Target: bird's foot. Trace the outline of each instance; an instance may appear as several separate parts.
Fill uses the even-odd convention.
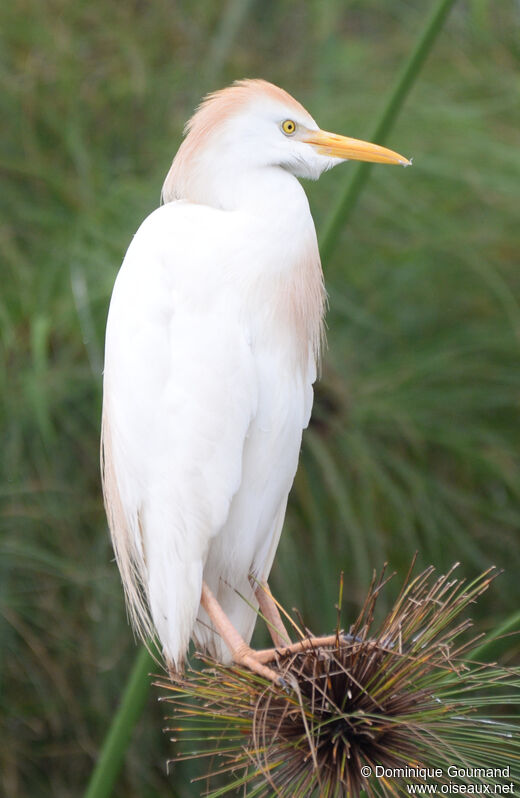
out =
[[[245,644],[232,652],[233,660],[235,664],[244,666],[258,675],[271,681],[277,686],[286,687],[286,683],[279,673],[264,664],[258,655],[263,652],[257,652]]]
[[[220,635],[231,653],[233,661],[238,665],[244,666],[253,672],[277,685],[286,687],[286,683],[279,673],[267,666],[259,658],[258,653],[251,648],[237,631],[229,619],[205,582],[203,582],[201,596],[201,604],[209,616],[216,630]]]
[[[349,634],[346,634],[342,633],[327,636],[313,637],[309,637],[287,646],[261,650],[254,653],[258,661],[262,663],[268,663],[273,661],[278,657],[283,657],[322,647],[336,647],[344,643],[363,642]]]

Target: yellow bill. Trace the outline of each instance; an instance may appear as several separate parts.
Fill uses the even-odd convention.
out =
[[[324,131],[310,131],[302,140],[312,145],[322,154],[343,159],[409,166],[412,162],[403,156],[387,148],[361,140],[355,139]]]

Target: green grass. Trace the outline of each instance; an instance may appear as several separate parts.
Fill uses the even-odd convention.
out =
[[[236,12],[230,2],[222,19],[218,4],[87,5],[27,0],[0,9],[1,219],[0,347],[2,450],[0,585],[1,715],[0,788],[8,797],[81,794],[135,655],[101,505],[98,471],[98,439],[103,331],[111,286],[127,244],[142,218],[157,204],[162,179],[180,139],[181,128],[201,93],[242,76],[264,76],[293,91],[325,128],[361,137],[368,135],[399,68],[415,41],[426,11],[422,4],[394,0],[383,7],[374,1],[250,4],[243,26],[230,41]],[[497,5],[481,1],[458,3],[387,143],[415,160],[412,170],[376,168],[326,270],[330,299],[329,344],[312,427],[307,434],[285,531],[273,573],[273,588],[287,607],[298,605],[314,628],[334,627],[338,570],[345,570],[346,612],[354,616],[371,572],[385,561],[403,571],[414,551],[440,569],[459,559],[468,578],[493,563],[506,571],[478,610],[479,629],[492,629],[518,608],[519,442],[518,182],[520,177],[518,84],[520,15],[512,0]],[[172,750],[161,732],[161,709],[152,701],[137,731],[116,796],[138,797],[197,794],[181,768],[166,778],[164,762]],[[321,226],[343,187],[348,165],[307,186],[317,224]],[[506,663],[518,653],[518,640],[511,636],[500,654]],[[216,61],[207,71],[208,52]]]

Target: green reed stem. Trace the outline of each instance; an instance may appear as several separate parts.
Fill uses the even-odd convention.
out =
[[[383,144],[395,122],[408,93],[416,80],[437,36],[440,32],[448,14],[456,0],[439,0],[433,9],[416,44],[398,77],[385,105],[368,138],[378,144]],[[351,167],[346,183],[325,223],[319,239],[322,262],[327,263],[338,242],[341,231],[358,201],[362,190],[370,174],[372,163],[359,162]]]
[[[136,724],[144,709],[149,691],[150,683],[148,675],[153,668],[155,663],[149,651],[143,646],[137,656],[125,688],[122,699],[103,744],[99,758],[90,779],[84,798],[108,798],[112,791],[113,786],[121,767]]]
[[[518,638],[520,635],[520,611],[517,611],[504,620],[505,621],[487,635],[481,644],[470,652],[468,659],[479,662],[485,659],[486,661],[498,659],[504,647],[505,649],[510,641],[504,641],[504,638],[514,635]]]

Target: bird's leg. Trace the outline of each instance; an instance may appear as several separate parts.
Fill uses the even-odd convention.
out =
[[[296,643],[275,648],[261,650],[254,653],[259,662],[265,663],[274,661],[277,656],[282,657],[293,654],[320,647],[324,647],[337,646],[345,636],[340,634],[339,636],[335,634],[334,635],[315,637],[310,637],[303,639]]]
[[[255,592],[261,612],[267,622],[268,628],[275,647],[282,648],[290,644],[291,640],[289,635],[286,630],[277,605],[272,596],[269,586],[267,582],[263,582],[258,585]]]
[[[276,684],[284,682],[278,673],[258,661],[256,652],[248,645],[237,631],[225,613],[215,597],[205,582],[202,582],[201,605],[205,610],[217,631],[230,651],[234,662],[239,665],[244,665],[252,671]]]

